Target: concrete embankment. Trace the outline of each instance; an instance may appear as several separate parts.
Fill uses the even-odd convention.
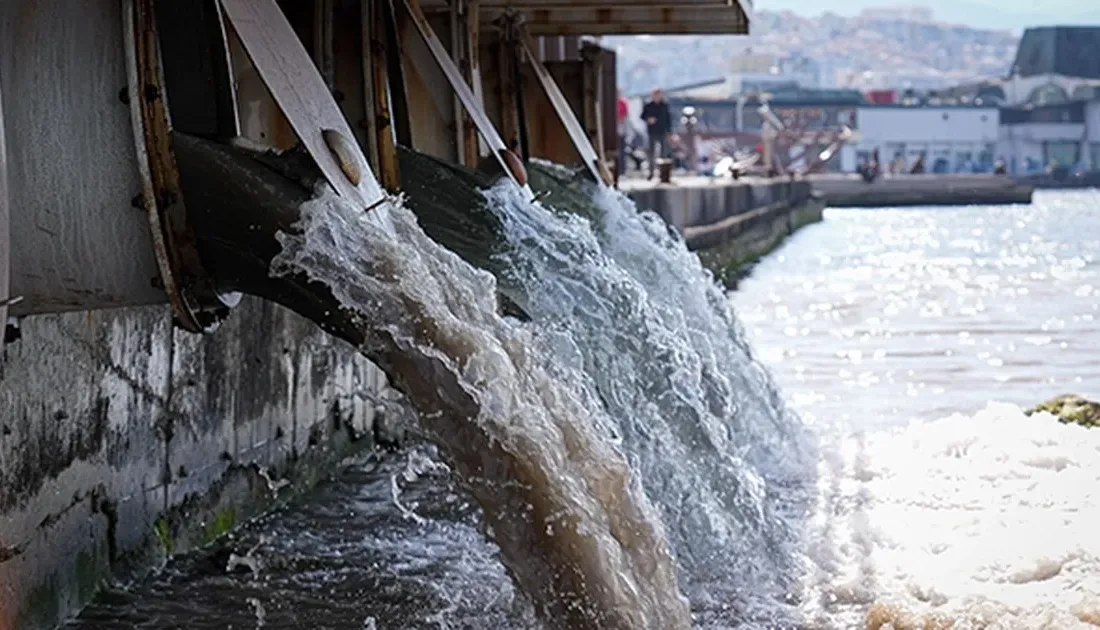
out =
[[[0,593],[0,628],[51,627],[87,603],[108,576],[144,570],[172,555],[206,543],[313,482],[347,454],[372,443],[380,402],[388,393],[384,375],[348,345],[322,332],[316,325],[277,305],[246,297],[232,317],[211,335],[198,336],[175,329],[167,305],[25,317],[20,339],[5,345],[0,363]]]
[[[808,177],[815,191],[820,192],[829,207],[883,207],[1024,204],[1030,203],[1035,186],[1017,182],[1007,177],[982,174],[939,174],[883,176],[872,183],[865,182],[860,176],[853,174],[825,174]]]
[[[821,220],[825,204],[813,190],[809,181],[783,178],[769,179],[718,180],[706,178],[679,178],[672,184],[653,184],[643,181],[623,181],[623,189],[635,202],[640,210],[651,210],[659,214],[682,234],[689,248],[698,251],[702,261],[724,281],[734,278],[738,269],[773,250],[789,235],[805,225]]]

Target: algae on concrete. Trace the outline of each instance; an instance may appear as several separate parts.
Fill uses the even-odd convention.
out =
[[[1090,428],[1100,426],[1100,403],[1094,402],[1074,394],[1066,394],[1051,399],[1024,412],[1029,416],[1037,412],[1046,412],[1057,417],[1061,423],[1076,424]]]
[[[717,280],[729,289],[734,289],[740,279],[748,275],[755,263],[779,248],[788,237],[801,228],[821,220],[824,204],[818,199],[813,198],[782,212],[774,213],[756,226],[732,236],[726,243],[697,251],[702,264],[712,272]]]

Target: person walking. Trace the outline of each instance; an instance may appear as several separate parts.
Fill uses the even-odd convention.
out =
[[[645,103],[640,117],[646,122],[648,138],[648,178],[652,180],[656,167],[656,161],[658,157],[668,157],[669,150],[668,146],[667,135],[671,127],[671,116],[668,104],[664,99],[663,94],[660,88],[655,88],[651,94],[651,100]],[[660,147],[658,155],[658,146]]]
[[[628,126],[629,106],[621,88],[618,90],[617,107],[617,124],[618,146],[615,180],[617,184],[619,178],[623,175],[626,169],[626,160],[628,136]]]

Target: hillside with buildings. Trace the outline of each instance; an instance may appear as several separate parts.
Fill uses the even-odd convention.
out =
[[[604,38],[604,44],[617,50],[619,82],[630,93],[644,92],[656,85],[672,87],[715,79],[730,74],[735,68],[761,70],[790,76],[806,87],[849,87],[863,90],[880,87],[934,89],[981,78],[1007,75],[1020,38],[1007,31],[984,30],[937,22],[929,9],[918,7],[866,10],[854,18],[828,13],[810,19],[790,12],[757,11],[750,36],[680,36],[652,37],[617,36]]]

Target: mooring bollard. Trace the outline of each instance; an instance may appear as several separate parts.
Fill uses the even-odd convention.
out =
[[[671,179],[672,165],[673,163],[671,159],[665,158],[658,158],[657,163],[660,183],[670,183]]]

